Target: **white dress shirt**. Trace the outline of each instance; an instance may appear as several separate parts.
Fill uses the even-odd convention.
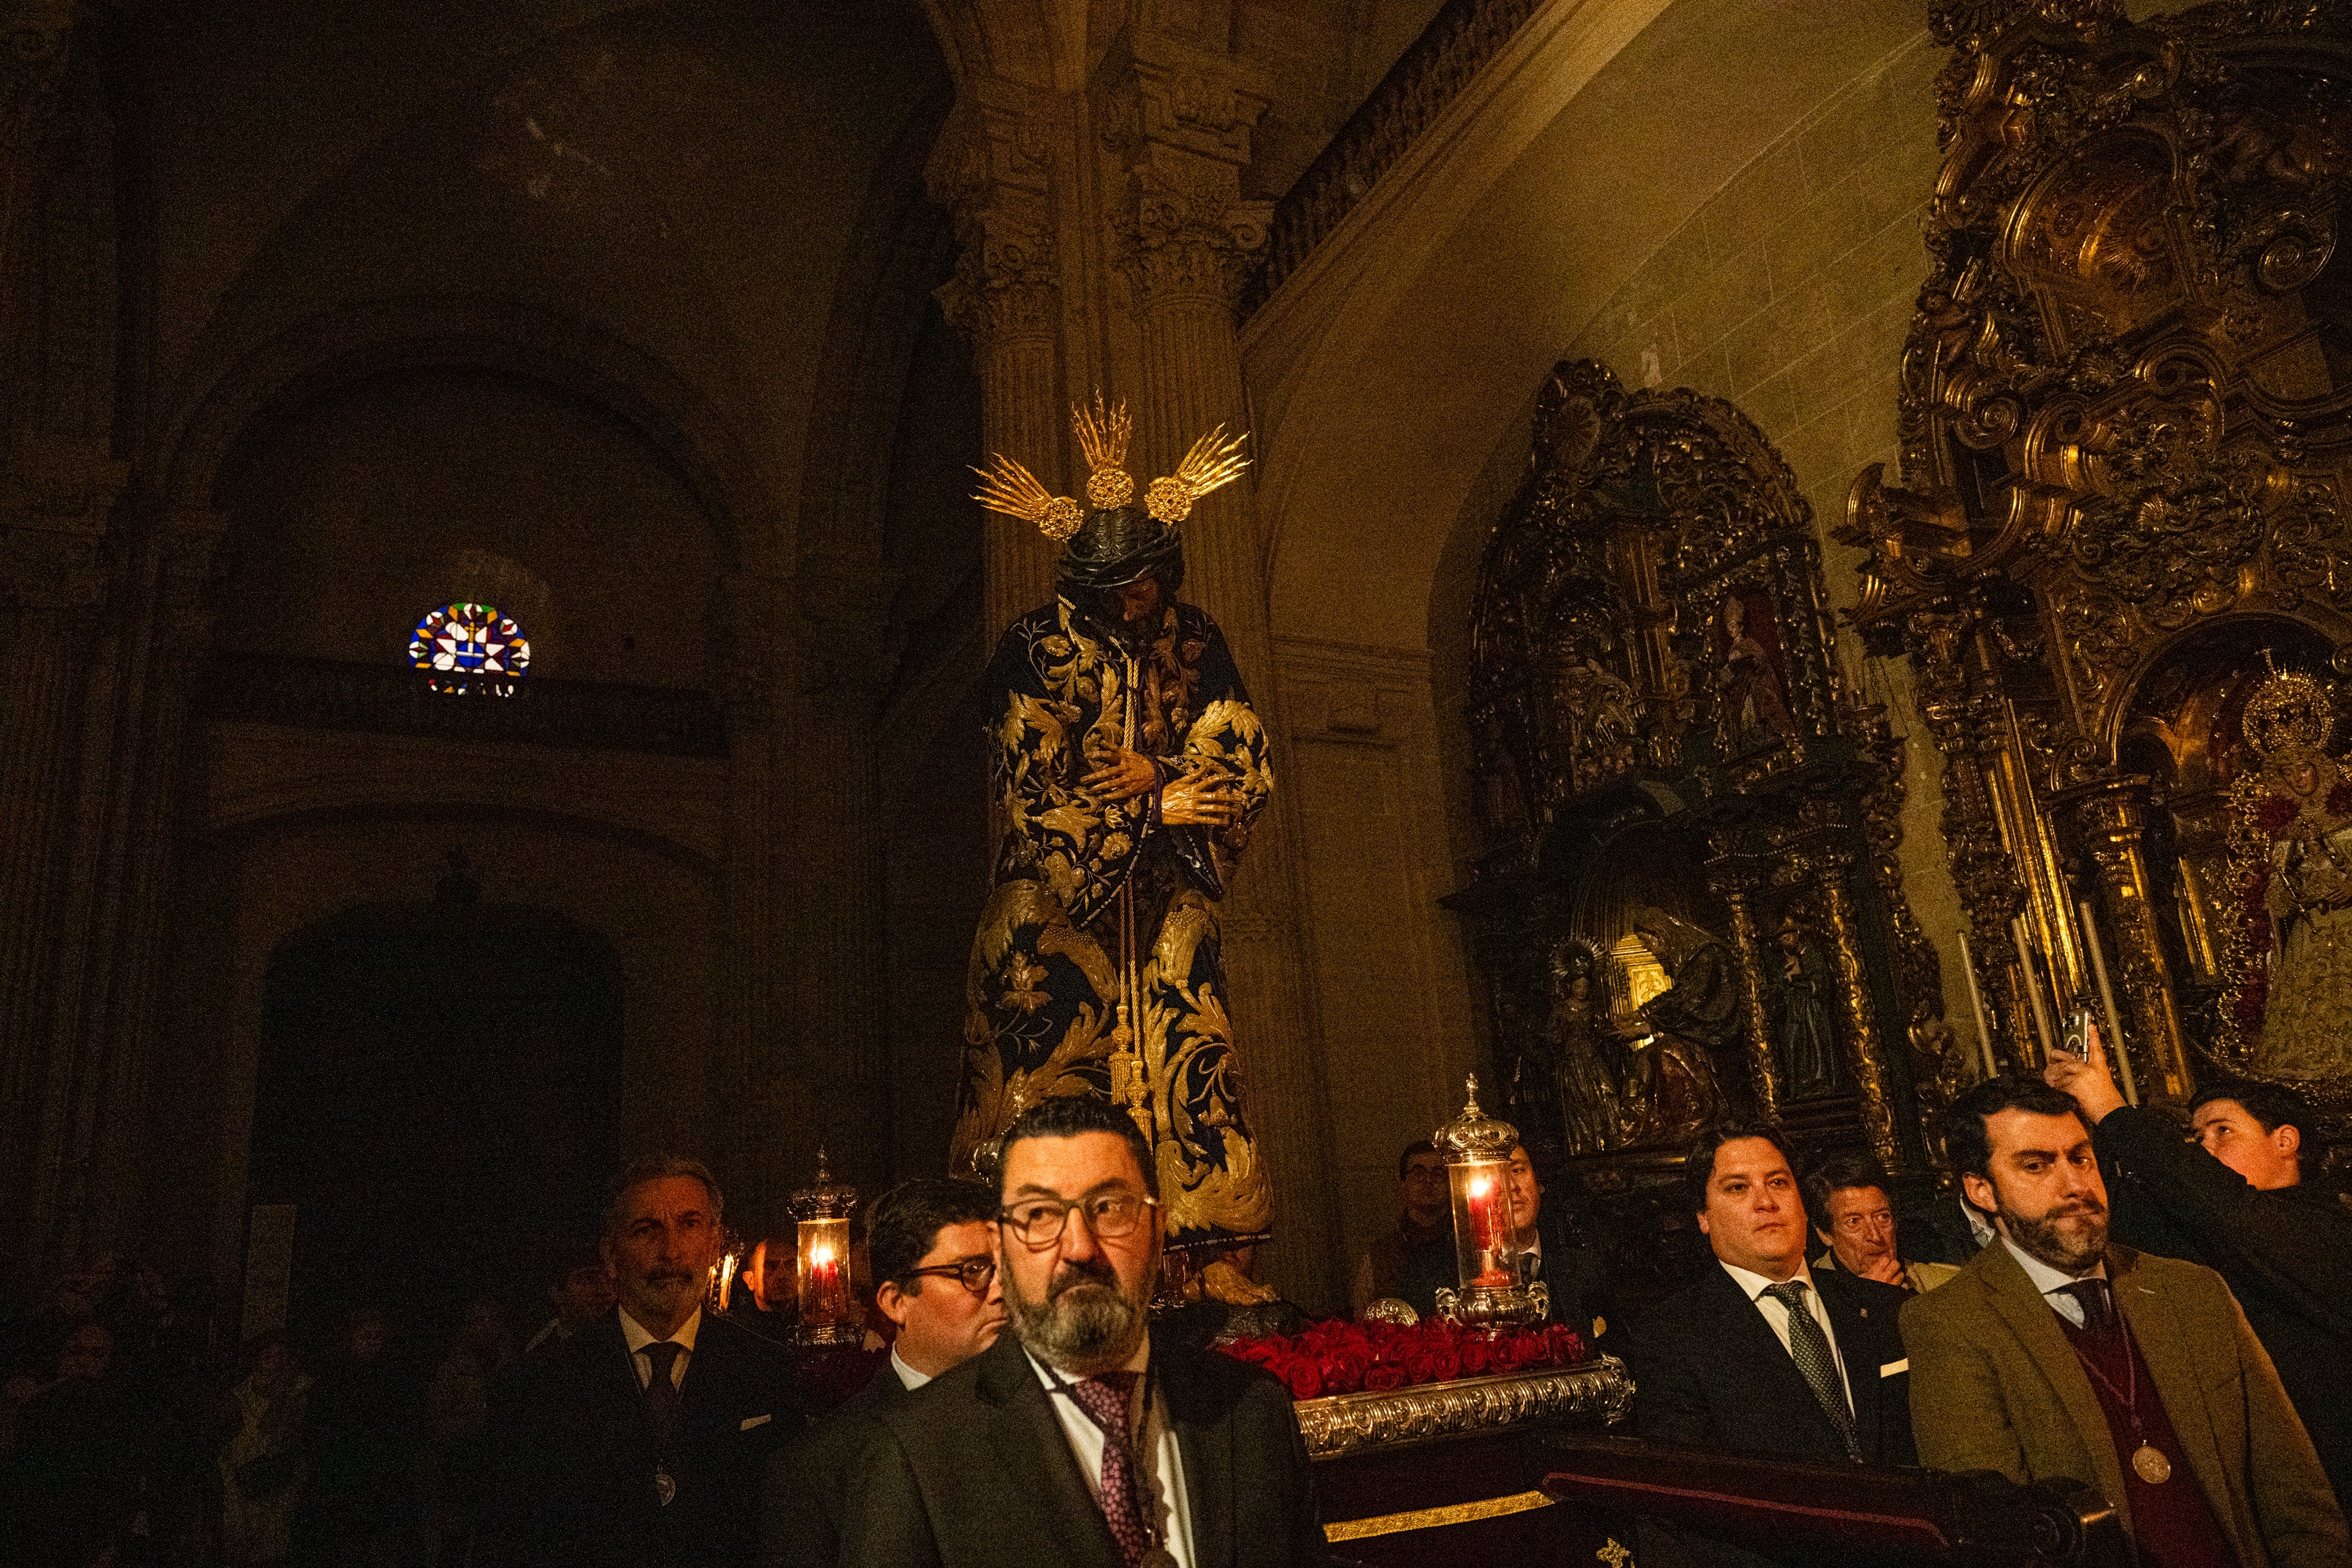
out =
[[[1789,1281],[1777,1281],[1719,1260],[1721,1266],[1769,1324],[1785,1352],[1790,1348],[1790,1311],[1780,1301],[1763,1293],[1769,1287]],[[1805,1306],[1824,1334],[1846,1396],[1849,1413],[1853,1409],[1851,1379],[1846,1371],[1831,1317],[1805,1267],[1801,1264],[1790,1280],[1806,1283]]]
[[[1167,1415],[1165,1397],[1142,1375],[1148,1369],[1150,1348],[1148,1338],[1122,1369],[1139,1375],[1135,1394],[1130,1396],[1130,1433],[1135,1451],[1145,1457],[1145,1481],[1150,1495],[1147,1503],[1160,1543],[1178,1568],[1192,1568],[1193,1558],[1188,1500],[1178,1439]],[[1032,1354],[1028,1356],[1044,1386],[1094,1500],[1100,1505],[1104,1435],[1092,1417],[1071,1395],[1057,1388],[1056,1375]],[[1141,1394],[1148,1388],[1152,1393],[1149,1409],[1142,1408]],[[1061,1374],[1064,1384],[1078,1381]]]
[[[924,1374],[916,1370],[902,1359],[894,1343],[890,1354],[890,1366],[905,1389],[910,1392],[931,1380],[930,1375]]]
[[[652,1372],[652,1357],[646,1354],[646,1348],[658,1338],[637,1322],[624,1307],[619,1312],[620,1321],[641,1391],[649,1386]],[[702,1315],[698,1306],[683,1325],[667,1338],[685,1348],[673,1361],[670,1375],[673,1386],[681,1390],[687,1364],[691,1358]]]
[[[2023,1269],[2049,1305],[2077,1329],[2085,1327],[2085,1312],[2081,1301],[2066,1288],[2084,1280],[2105,1280],[2104,1259],[2082,1275],[2071,1275],[2053,1268],[2025,1252],[2005,1234],[2000,1239]]]

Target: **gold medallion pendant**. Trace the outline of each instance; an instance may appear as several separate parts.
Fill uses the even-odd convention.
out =
[[[2150,1445],[2143,1443],[2131,1457],[2133,1469],[2142,1480],[2150,1484],[2159,1484],[2168,1479],[2172,1472],[2171,1466],[2166,1456]]]

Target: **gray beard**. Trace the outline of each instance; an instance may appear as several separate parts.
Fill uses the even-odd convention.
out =
[[[2027,1219],[2004,1205],[2000,1213],[2010,1237],[2023,1251],[2050,1267],[2076,1275],[2093,1266],[2105,1252],[2108,1232],[2108,1217],[2104,1210],[2094,1215],[2077,1214],[2041,1219]],[[2084,1240],[2088,1250],[2080,1251],[2061,1227],[2066,1221],[2088,1221],[2090,1228]]]
[[[1043,1302],[1028,1300],[1009,1269],[1003,1273],[1005,1301],[1013,1324],[1024,1346],[1040,1360],[1062,1371],[1095,1372],[1122,1365],[1143,1341],[1149,1328],[1148,1295],[1139,1300],[1129,1297],[1117,1287],[1083,1276],[1075,1276],[1057,1289],[1050,1288]]]

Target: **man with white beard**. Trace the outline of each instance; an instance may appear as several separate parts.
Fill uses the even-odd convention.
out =
[[[1165,1228],[1147,1147],[1129,1113],[1092,1098],[1055,1097],[1022,1113],[1003,1137],[995,1247],[1012,1333],[880,1417],[854,1470],[843,1530],[842,1562],[884,1568],[1009,1568],[1045,1562],[1107,1568],[1231,1563],[1236,1568],[1285,1568],[1328,1561],[1309,1491],[1307,1458],[1287,1391],[1253,1366],[1151,1333],[1150,1316]]]
[[[1995,1215],[1999,1238],[1948,1283],[1902,1307],[1915,1434],[1922,1464],[1951,1471],[1995,1470],[2020,1483],[2068,1478],[2093,1484],[2121,1514],[2141,1563],[2150,1568],[2308,1568],[2352,1562],[2352,1542],[2314,1449],[2266,1355],[2221,1277],[2209,1269],[2110,1244],[2106,1193],[2090,1134],[2074,1099],[2036,1078],[1991,1078],[1964,1093],[1948,1112],[1948,1149],[1969,1201]]]

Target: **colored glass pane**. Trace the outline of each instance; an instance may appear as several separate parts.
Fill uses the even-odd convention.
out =
[[[416,624],[408,650],[413,667],[425,674],[431,690],[449,694],[511,695],[529,668],[530,646],[517,622],[488,604],[453,603],[431,611]]]

